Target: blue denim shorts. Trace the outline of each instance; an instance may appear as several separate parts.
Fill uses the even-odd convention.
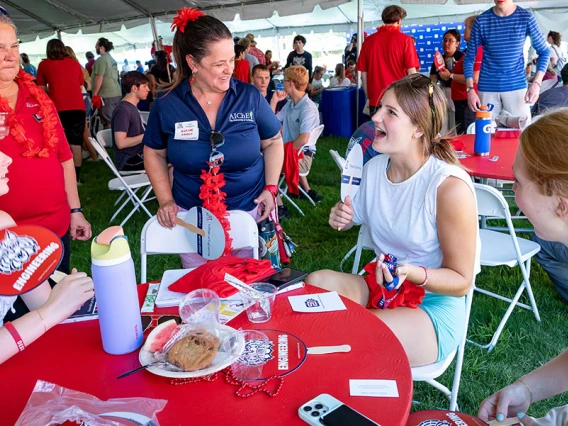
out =
[[[456,297],[431,293],[426,293],[423,299],[422,304],[418,306],[428,314],[433,324],[438,340],[438,357],[437,361],[444,359],[456,349],[463,336],[465,321],[466,301],[465,297]]]

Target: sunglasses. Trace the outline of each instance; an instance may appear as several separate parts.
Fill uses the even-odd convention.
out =
[[[209,163],[210,167],[216,167],[221,165],[224,161],[224,154],[217,149],[224,145],[225,141],[224,135],[221,132],[213,130],[210,135],[210,141],[212,150],[209,159]]]
[[[163,316],[155,315],[142,315],[141,317],[143,330],[144,332],[159,325],[171,320],[175,320],[177,324],[181,324],[181,319],[179,316],[169,315],[161,315]]]
[[[414,88],[420,89],[427,86],[428,87],[429,101],[429,105],[431,110],[432,116],[432,125],[434,125],[435,118],[436,116],[433,98],[434,90],[434,86],[430,78],[418,73],[417,73],[410,76],[409,79],[411,86]]]

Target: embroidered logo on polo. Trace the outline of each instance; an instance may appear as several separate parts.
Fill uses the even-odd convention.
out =
[[[254,122],[254,116],[253,111],[249,111],[251,112],[241,113],[242,112],[235,113],[231,113],[229,116],[229,121],[232,122]]]
[[[243,353],[237,362],[250,366],[256,366],[263,365],[274,358],[273,353],[273,348],[274,344],[271,342],[266,342],[262,340],[250,340],[246,341],[245,348]]]
[[[32,255],[38,252],[39,246],[37,242],[34,238],[27,236],[20,236],[13,232],[7,230],[4,238],[0,244],[0,274],[9,274],[23,269],[25,263],[29,261]]]
[[[39,107],[39,104],[37,103],[26,102],[25,106],[28,108],[34,108]]]
[[[315,308],[320,306],[320,304],[318,300],[316,299],[310,299],[312,298],[308,299],[305,302],[306,307],[311,308]]]

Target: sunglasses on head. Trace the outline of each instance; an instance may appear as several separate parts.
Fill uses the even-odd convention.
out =
[[[434,125],[435,118],[436,116],[433,98],[434,90],[434,86],[430,78],[418,73],[417,73],[410,76],[409,79],[411,86],[414,88],[420,89],[427,86],[428,87],[429,103],[432,115],[432,124]]]
[[[181,324],[181,319],[179,316],[171,315],[142,315],[141,317],[143,330],[144,332],[159,325],[171,320],[175,320],[177,324]]]

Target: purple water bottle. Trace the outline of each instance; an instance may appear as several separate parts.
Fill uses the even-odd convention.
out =
[[[480,111],[476,112],[475,130],[474,149],[474,154],[478,156],[488,156],[490,152],[491,140],[492,114],[493,105],[489,104],[486,106],[479,106]]]
[[[102,232],[93,242],[91,247],[92,261],[92,274],[97,302],[102,340],[104,350],[109,354],[118,355],[129,353],[139,348],[143,342],[143,334],[134,267],[127,239],[124,235],[121,227],[113,227]],[[115,236],[108,238],[109,234]]]

